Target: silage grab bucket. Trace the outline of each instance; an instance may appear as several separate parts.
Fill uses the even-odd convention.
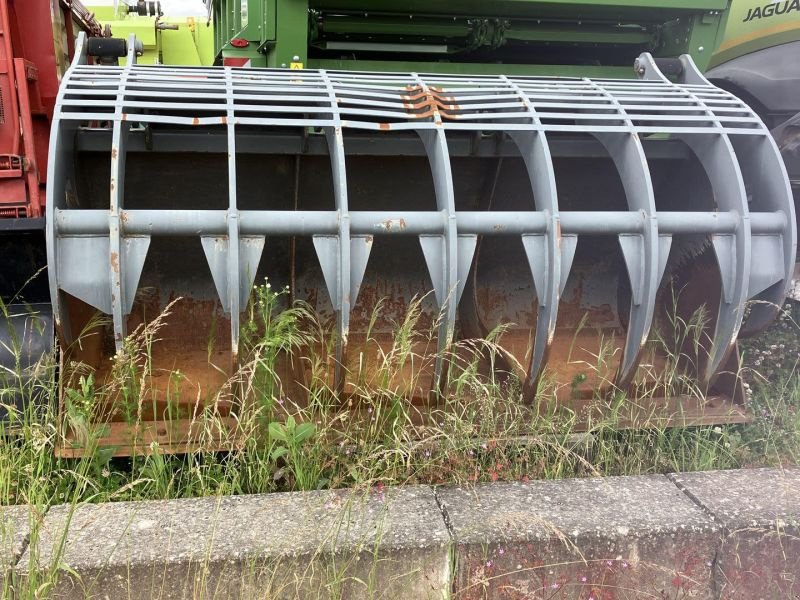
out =
[[[795,212],[785,170],[772,138],[758,117],[739,99],[704,80],[686,55],[670,67],[681,74],[677,83],[664,77],[650,54],[636,59],[637,80],[138,66],[132,54],[125,67],[87,65],[80,55],[63,80],[53,125],[48,196],[48,263],[54,315],[61,347],[102,373],[130,330],[179,297],[152,353],[159,369],[179,369],[207,394],[223,383],[238,356],[242,315],[254,284],[267,277],[274,287],[284,286],[334,325],[330,371],[335,389],[346,392],[351,373],[371,355],[365,335],[379,299],[384,311],[371,327],[371,344],[387,339],[414,297],[424,296],[424,315],[438,328],[432,356],[459,339],[484,336],[501,324],[500,344],[521,368],[525,393],[531,401],[543,376],[563,384],[570,399],[595,393],[600,380],[626,391],[645,368],[656,375],[671,348],[645,352],[656,328],[706,307],[704,358],[691,367],[698,385],[706,387],[731,367],[736,339],[744,318],[756,329],[769,323],[786,295],[796,252]],[[95,311],[111,316],[96,343],[74,343]],[[426,393],[435,388],[445,368],[440,358],[426,367]],[[596,361],[604,346],[612,348],[604,367],[576,380],[583,366]]]

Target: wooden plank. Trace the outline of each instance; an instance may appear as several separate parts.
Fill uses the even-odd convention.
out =
[[[241,443],[237,420],[231,417],[218,418],[215,423],[203,422],[197,420],[181,419],[170,422],[164,421],[146,421],[136,425],[120,422],[112,422],[95,425],[103,429],[103,434],[97,440],[96,447],[101,448],[114,448],[113,456],[118,457],[138,455],[149,455],[157,449],[161,454],[175,454],[188,453],[202,449],[213,451],[230,451],[239,448]],[[65,433],[55,451],[57,456],[65,458],[81,458],[86,452],[86,448],[71,434]]]
[[[198,450],[217,451],[229,451],[242,448],[243,441],[238,419],[231,417],[221,417],[212,421],[181,419],[173,421],[144,421],[137,426],[120,422],[112,422],[96,425],[105,429],[97,441],[97,448],[113,448],[114,457],[150,454],[157,448],[160,453],[169,454],[191,453]],[[686,397],[649,399],[641,404],[634,400],[625,400],[617,410],[612,424],[619,429],[651,429],[718,425],[748,422],[752,418],[746,409],[731,402],[723,397],[716,396],[705,399]],[[611,414],[611,406],[601,406],[598,401],[576,400],[558,408],[567,408],[577,414],[577,420],[570,432],[575,433],[590,432],[603,422],[607,423]],[[85,454],[86,448],[80,445],[73,435],[65,435],[62,443],[56,447],[56,456],[67,458],[79,458]],[[438,406],[430,403],[422,405],[415,403],[412,414],[414,425],[422,425],[431,420],[430,413]],[[372,416],[364,406],[349,410],[352,421],[361,420],[368,421]],[[530,431],[530,435],[536,435],[537,431]]]

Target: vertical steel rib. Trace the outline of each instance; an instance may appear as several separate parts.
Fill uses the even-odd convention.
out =
[[[437,303],[441,311],[438,335],[438,348],[434,371],[434,389],[439,389],[442,383],[445,350],[451,345],[455,329],[458,294],[458,236],[455,211],[455,199],[451,165],[445,132],[442,126],[442,118],[429,87],[417,73],[412,74],[425,97],[431,99],[433,111],[432,119],[436,127],[432,129],[416,129],[423,142],[432,172],[437,209],[446,216],[446,224],[444,236],[419,236],[433,282]],[[435,281],[438,276],[441,280]]]
[[[780,235],[753,235],[752,260],[759,268],[751,268],[748,290],[748,298],[756,298],[760,301],[751,304],[749,313],[741,329],[742,335],[757,333],[769,325],[776,316],[789,290],[794,271],[797,248],[797,234],[791,224],[796,222],[794,200],[785,166],[775,140],[763,124],[765,135],[761,137],[739,136],[731,140],[738,157],[745,184],[751,198],[751,213],[760,210],[783,212],[786,218],[786,226]],[[778,260],[773,259],[775,255],[781,256]]]
[[[56,332],[67,345],[73,341],[73,335],[66,313],[62,309],[59,279],[60,275],[57,265],[59,257],[58,236],[56,225],[55,210],[64,208],[66,203],[67,161],[73,151],[73,136],[67,136],[65,130],[69,125],[71,130],[75,128],[73,124],[59,118],[62,110],[62,105],[68,86],[69,76],[76,66],[86,63],[86,49],[87,37],[85,32],[81,32],[75,42],[75,52],[73,60],[64,78],[64,85],[60,86],[54,107],[53,122],[49,140],[45,216],[46,214],[46,247],[48,266],[48,280],[51,296],[51,303]]]
[[[703,99],[686,88],[682,88],[687,97],[696,103],[699,112],[703,112],[718,133],[706,134],[690,132],[679,136],[693,151],[707,174],[718,210],[734,212],[740,223],[734,234],[712,235],[712,241],[720,270],[722,292],[712,345],[703,377],[704,383],[711,383],[735,344],[743,319],[745,304],[748,299],[748,284],[751,266],[752,241],[747,194],[738,160],[731,142],[718,118]],[[684,54],[680,59],[683,66],[682,83],[698,85],[711,85],[699,72],[689,56]],[[667,80],[656,68],[647,76]]]
[[[124,120],[125,100],[127,81],[136,62],[135,41],[132,35],[128,45],[127,61],[119,80],[113,120],[110,181],[109,240],[109,263],[111,290],[111,303],[115,345],[117,353],[121,352],[126,334],[125,305],[127,296],[125,272],[127,268],[120,224],[120,213],[124,203],[125,169],[129,124]]]
[[[224,67],[225,79],[227,149],[228,181],[228,202],[227,219],[228,235],[227,274],[227,293],[230,312],[232,366],[235,370],[238,366],[239,352],[240,318],[242,308],[240,304],[241,296],[241,266],[239,231],[239,217],[237,197],[237,171],[235,125],[235,111],[232,72],[231,67]]]
[[[351,294],[350,224],[344,144],[341,117],[334,87],[325,71],[320,71],[321,76],[327,88],[331,114],[335,126],[324,128],[330,156],[333,179],[335,206],[339,216],[338,238],[335,244],[328,245],[329,251],[335,249],[336,254],[335,269],[335,288],[329,290],[336,315],[337,331],[334,384],[337,392],[341,392],[344,388],[346,376],[345,369],[351,309],[353,301]],[[319,256],[324,270],[327,257]],[[318,254],[322,246],[317,246]]]
[[[636,372],[652,324],[657,293],[661,277],[659,254],[659,240],[654,193],[646,157],[638,134],[624,108],[613,95],[591,80],[583,80],[607,97],[611,106],[616,108],[621,120],[630,131],[623,133],[597,133],[593,134],[605,147],[614,162],[623,186],[629,210],[641,212],[644,222],[643,234],[621,234],[618,238],[629,275],[632,293],[630,313],[625,345],[614,385],[621,389],[629,387]]]
[[[523,235],[522,239],[533,276],[538,300],[536,328],[530,362],[523,388],[525,400],[532,400],[536,393],[536,385],[545,365],[555,332],[560,295],[562,271],[561,237],[557,192],[554,167],[548,142],[544,131],[513,131],[508,133],[519,149],[526,167],[534,198],[534,209],[544,214],[547,222],[547,229],[544,235]],[[528,97],[515,82],[503,75],[502,79],[517,93],[530,115],[531,123],[537,125],[541,123],[535,108]]]

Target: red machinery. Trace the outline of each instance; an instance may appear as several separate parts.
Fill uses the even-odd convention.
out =
[[[44,192],[50,122],[60,81],[73,53],[75,36],[82,30],[93,36],[102,35],[101,27],[90,13],[76,0],[0,0],[0,218],[41,218],[44,214]]]
[[[71,61],[76,36],[83,31],[93,38],[105,34],[94,18],[78,0],[0,0],[0,252],[5,258],[0,273],[0,384],[6,389],[20,389],[20,381],[28,381],[30,373],[53,346],[52,313],[44,268],[46,264],[45,236],[45,193],[50,127],[61,78]],[[0,399],[0,420],[7,412],[6,399]]]

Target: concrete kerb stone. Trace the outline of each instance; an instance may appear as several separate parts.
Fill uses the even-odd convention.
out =
[[[378,492],[312,492],[151,502],[137,502],[53,507],[45,519],[39,535],[38,569],[47,570],[57,565],[63,570],[53,594],[56,598],[107,598],[126,597],[149,598],[324,598],[329,597],[442,598],[450,592],[450,539],[430,486],[409,486]],[[16,567],[21,576],[29,570],[30,552],[24,554]]]
[[[800,468],[784,469],[754,469],[676,474],[669,476],[685,493],[708,512],[724,529],[715,569],[717,597],[727,600],[739,599],[756,600],[762,598],[797,598],[800,594]]]
[[[797,596],[800,573],[800,470],[755,469],[739,471],[495,484],[461,487],[410,486],[365,492],[339,491],[53,507],[45,517],[33,515],[27,507],[0,508],[0,564],[6,572],[15,568],[19,590],[25,590],[27,575],[60,572],[52,598],[292,598],[442,598],[611,599],[652,597],[750,599]],[[35,524],[35,535],[28,534],[30,524]]]
[[[2,595],[4,587],[8,585],[7,579],[15,565],[25,550],[30,534],[30,526],[32,515],[30,506],[10,506],[8,507],[0,507],[0,595]]]
[[[720,532],[715,522],[664,476],[645,476],[477,485],[473,488],[439,488],[436,493],[453,533],[457,565],[454,594],[456,598],[572,598],[589,599],[663,597],[713,598],[712,568]]]

